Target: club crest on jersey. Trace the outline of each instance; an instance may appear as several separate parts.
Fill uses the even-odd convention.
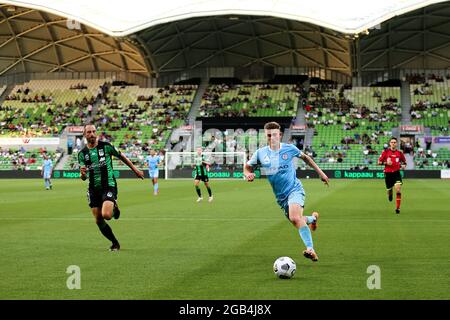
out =
[[[282,155],[282,159],[285,160],[289,159],[288,158],[288,156],[286,153]]]
[[[100,149],[99,151],[99,155],[102,156],[104,156],[104,152],[103,149]]]
[[[85,160],[88,161],[89,161],[89,154],[86,154],[85,156]]]
[[[270,163],[270,158],[267,156],[265,156],[263,160],[263,163],[268,164]]]
[[[112,192],[108,192],[107,195],[107,197],[112,197]]]

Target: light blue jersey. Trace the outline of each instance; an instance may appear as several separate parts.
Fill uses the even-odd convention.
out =
[[[44,178],[48,179],[50,178],[50,174],[52,169],[52,160],[48,159],[43,161],[43,172]]]
[[[154,156],[148,156],[146,157],[146,161],[148,165],[149,177],[152,178],[158,178],[159,176],[158,164],[160,163],[160,156],[156,155]]]
[[[147,156],[146,159],[146,163],[148,164],[149,170],[153,170],[158,169],[158,165],[160,162],[160,156],[156,155],[154,156]]]
[[[43,165],[44,172],[50,172],[52,168],[52,160],[50,159],[46,159],[48,160],[44,160]]]
[[[269,146],[264,147],[257,150],[247,164],[251,166],[259,166],[261,169],[261,174],[267,176],[279,205],[286,210],[289,202],[298,203],[302,206],[304,206],[304,199],[305,193],[302,184],[296,176],[296,169],[293,162],[294,157],[300,158],[302,153],[297,147],[291,144],[287,144],[281,143],[279,151],[272,151]]]
[[[296,176],[296,170],[293,161],[294,157],[300,158],[303,154],[295,145],[281,143],[279,151],[272,151],[268,146],[258,149],[247,163],[249,166],[259,166],[261,169],[261,174],[267,175],[278,203],[283,210],[286,217],[291,221],[289,207],[292,204],[298,204],[303,207],[305,202],[305,193],[302,185]],[[307,249],[304,253],[305,257],[312,259],[313,261],[317,261],[317,256],[314,252],[312,237],[309,225],[317,221],[317,216],[305,216],[307,225],[298,228],[299,235]]]

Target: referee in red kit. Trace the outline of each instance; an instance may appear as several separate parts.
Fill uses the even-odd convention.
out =
[[[402,151],[397,150],[397,138],[392,137],[389,142],[389,148],[385,149],[382,153],[378,161],[378,165],[384,165],[385,181],[388,194],[389,201],[393,201],[393,187],[395,187],[396,195],[396,209],[395,211],[398,215],[400,212],[401,194],[401,187],[403,183],[401,178],[400,169],[405,169],[406,165],[406,160],[404,155]]]

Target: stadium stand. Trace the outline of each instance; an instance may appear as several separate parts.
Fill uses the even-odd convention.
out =
[[[360,105],[365,106],[372,110],[376,110],[380,108],[386,104],[392,103],[396,104],[400,102],[400,87],[353,87],[350,89],[344,90],[344,95],[347,99],[352,101],[356,105]]]
[[[56,165],[62,154],[62,152],[58,151],[56,152],[52,151],[48,151],[44,148],[32,150],[18,149],[9,149],[0,147],[0,170],[41,170],[44,159],[42,155],[47,154],[52,161],[54,166]]]
[[[450,76],[447,69],[431,63],[440,56],[435,54],[428,63],[437,69],[411,71],[404,66],[383,74],[369,74],[370,68],[363,72],[350,63],[351,53],[344,44],[339,52],[348,58],[339,57],[338,66],[329,64],[338,58],[328,52],[328,46],[325,42],[322,48],[302,48],[307,50],[320,49],[319,57],[328,56],[323,67],[316,56],[311,60],[312,66],[283,55],[279,55],[275,52],[253,60],[251,52],[242,52],[241,57],[250,61],[240,61],[235,58],[222,56],[223,67],[217,66],[216,53],[194,65],[199,70],[189,70],[187,57],[195,53],[182,50],[186,64],[181,64],[179,56],[163,55],[145,65],[138,56],[147,49],[151,52],[153,42],[143,33],[142,49],[134,51],[130,43],[117,46],[97,43],[89,49],[92,65],[81,63],[83,57],[72,59],[67,65],[45,53],[53,63],[47,63],[49,78],[61,72],[56,78],[81,78],[58,80],[30,80],[21,84],[0,86],[0,137],[59,137],[66,126],[94,122],[102,140],[110,141],[123,151],[136,163],[142,163],[148,148],[164,149],[173,129],[187,123],[188,118],[230,118],[238,124],[242,117],[262,119],[266,117],[280,120],[284,117],[292,119],[292,124],[306,125],[314,130],[314,136],[304,150],[314,155],[325,168],[360,168],[379,169],[374,160],[384,147],[384,138],[398,132],[397,127],[406,122],[402,119],[401,98],[410,91],[412,124],[421,124],[431,136],[448,136],[450,93]],[[126,76],[106,75],[97,79],[90,79],[95,71],[100,72],[104,70],[123,70]],[[64,165],[64,169],[77,169],[76,148],[74,153]],[[436,167],[433,163],[419,162],[419,147],[415,146],[412,151],[416,156],[416,164],[425,167]],[[448,155],[445,150],[435,151],[438,165],[445,165],[445,159]],[[41,52],[27,51],[24,45],[15,55],[30,57]],[[29,73],[22,79],[37,79],[32,73],[40,72],[40,68],[29,68]],[[233,148],[237,141],[222,141],[224,149]],[[269,48],[271,42],[263,41],[259,53],[270,52],[261,48]],[[109,56],[113,52],[121,54],[121,63]],[[4,71],[18,72],[14,63]],[[292,39],[285,46],[297,50]],[[197,90],[202,93],[197,96],[195,108],[191,109]],[[258,28],[256,38],[265,37],[265,32],[260,33]],[[371,57],[370,63],[362,64],[362,70],[374,61]],[[43,64],[38,58],[32,63]],[[168,83],[175,83],[165,87],[157,87]],[[219,55],[229,51],[217,50]],[[162,66],[160,70],[152,69],[158,65]],[[130,80],[144,78],[143,82]],[[37,41],[31,37],[23,40]],[[396,79],[386,79],[393,74]],[[303,31],[292,29],[295,34]],[[106,58],[108,67],[103,66]],[[187,35],[185,41],[192,41]],[[332,46],[330,52],[337,49]],[[391,62],[383,64],[391,66]],[[349,41],[343,38],[345,44]]]
[[[302,88],[298,85],[272,84],[220,84],[209,86],[203,97],[198,116],[203,117],[266,117],[295,116],[296,114],[300,93]]]
[[[446,148],[441,148],[435,151],[430,150],[425,150],[420,147],[415,149],[415,155],[414,159],[415,163],[415,169],[422,170],[431,170],[450,169],[450,150]]]
[[[411,108],[411,119],[414,124],[421,124],[431,129],[432,136],[448,135],[449,119],[450,91],[450,80],[432,75],[430,75],[428,79],[415,77],[417,83],[411,85],[411,100],[413,104]]]
[[[0,107],[1,127],[0,135],[12,137],[16,136],[25,137],[57,136],[63,128],[69,125],[79,125],[85,123],[90,115],[90,111],[98,96],[102,94],[102,87],[107,80],[103,79],[85,79],[81,80],[33,80],[22,85],[16,85]]]
[[[184,124],[197,88],[197,85],[175,85],[162,88],[140,88],[139,86],[119,84],[110,88],[98,109],[97,114],[93,121],[96,125],[100,140],[112,142],[117,147],[134,163],[142,165],[147,154],[150,149],[161,150],[170,136],[172,130]],[[65,169],[77,169],[77,162],[76,155],[73,155],[65,165]],[[113,164],[118,169],[124,169],[125,165],[118,161]]]
[[[311,146],[307,146],[306,151],[325,169],[342,169],[365,170],[380,169],[377,165],[377,159],[386,145],[382,142],[384,137],[392,136],[392,128],[400,124],[401,107],[398,105],[400,92],[398,88],[370,87],[354,87],[350,89],[331,82],[321,82],[311,85],[309,92],[309,99],[305,109],[305,116],[308,127],[314,128],[314,137]]]

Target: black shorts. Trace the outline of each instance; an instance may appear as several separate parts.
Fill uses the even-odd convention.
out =
[[[402,184],[402,180],[401,176],[400,171],[395,171],[397,172],[389,172],[385,173],[385,179],[386,187],[388,190],[392,188],[396,183],[398,183]]]
[[[102,206],[104,201],[110,201],[115,202],[116,199],[117,201],[117,188],[113,187],[109,187],[105,189],[88,189],[87,193],[88,203],[90,208],[101,208]]]
[[[194,179],[195,180],[200,180],[204,182],[208,182],[209,181],[209,177],[206,175],[199,175],[197,174]]]

